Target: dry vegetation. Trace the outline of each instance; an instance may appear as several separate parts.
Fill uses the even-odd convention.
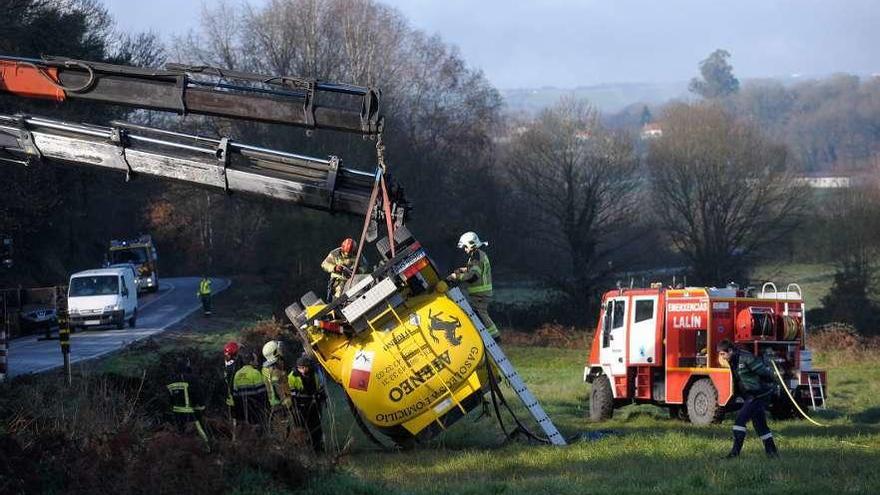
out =
[[[242,431],[233,442],[225,414],[222,377],[214,354],[196,346],[168,347],[152,339],[126,351],[129,356],[145,356],[140,374],[98,373],[85,369],[73,376],[73,384],[68,387],[58,375],[25,376],[2,386],[0,395],[0,475],[0,493],[212,493],[222,493],[235,486],[258,493],[302,488],[311,476],[329,466],[329,461],[319,461],[308,455],[298,437],[256,436],[253,432]],[[207,397],[206,421],[211,438],[211,451],[188,427],[181,431],[172,425],[167,392],[164,386],[174,380],[173,371],[180,360],[188,360]],[[243,340],[261,343],[283,331],[275,319],[260,322],[242,331]]]

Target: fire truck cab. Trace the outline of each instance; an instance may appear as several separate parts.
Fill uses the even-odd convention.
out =
[[[776,363],[792,396],[802,405],[815,409],[824,407],[826,376],[824,371],[811,368],[811,354],[805,345],[805,309],[801,290],[797,284],[790,284],[785,291],[778,291],[773,283],[767,282],[760,291],[732,286],[724,288],[665,288],[655,283],[649,288],[626,288],[609,291],[603,295],[601,311],[584,372],[584,380],[591,383],[590,418],[595,421],[610,419],[614,409],[630,403],[647,403],[668,407],[671,415],[700,425],[719,420],[726,411],[736,409],[741,400],[737,396],[730,370],[719,362],[715,347],[721,340],[728,339],[737,346],[765,359]],[[784,390],[771,399],[770,411],[777,417],[789,417],[794,410]]]

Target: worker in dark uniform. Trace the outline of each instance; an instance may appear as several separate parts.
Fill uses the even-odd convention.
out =
[[[239,344],[234,341],[230,341],[225,344],[223,349],[224,359],[224,380],[226,387],[226,396],[225,401],[231,417],[234,429],[237,419],[236,414],[235,399],[233,395],[233,382],[235,374],[241,366],[238,355],[239,351]]]
[[[723,340],[717,346],[719,359],[722,363],[727,362],[733,376],[736,389],[744,401],[742,407],[737,414],[733,428],[733,446],[726,458],[733,458],[739,456],[746,437],[746,423],[751,420],[755,430],[763,442],[767,456],[773,458],[778,457],[778,452],[766,419],[766,408],[769,399],[774,390],[772,379],[774,372],[759,358],[746,351],[737,348],[728,340]]]
[[[306,429],[309,435],[313,449],[317,452],[323,452],[324,448],[323,435],[321,420],[321,409],[326,397],[325,393],[321,385],[313,362],[308,356],[303,355],[296,361],[296,367],[288,376],[288,384],[294,401],[295,420],[298,426]]]
[[[203,419],[204,406],[205,402],[200,384],[193,373],[188,359],[183,359],[178,362],[175,377],[176,381],[165,386],[171,395],[171,403],[173,416],[179,430],[183,432],[188,424],[193,424],[199,437],[204,441],[210,450],[210,445]]]
[[[268,410],[268,395],[265,381],[261,372],[261,364],[257,352],[248,349],[238,350],[242,360],[242,365],[236,372],[233,379],[234,416],[239,422],[259,427],[266,421]]]

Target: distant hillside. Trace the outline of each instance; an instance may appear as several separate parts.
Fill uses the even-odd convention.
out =
[[[504,89],[500,90],[509,110],[515,113],[533,114],[555,103],[561,97],[565,95],[572,95],[578,98],[586,98],[599,108],[601,112],[610,113],[618,112],[627,106],[636,103],[660,104],[674,98],[688,97],[687,85],[685,81],[662,83],[627,83],[605,84],[581,87],[570,89],[550,87],[536,88]]]

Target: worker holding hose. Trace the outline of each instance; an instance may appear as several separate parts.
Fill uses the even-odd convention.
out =
[[[766,455],[771,458],[778,458],[778,452],[766,419],[766,411],[767,402],[774,390],[773,385],[773,371],[759,358],[746,351],[736,348],[730,341],[725,339],[717,345],[719,360],[722,364],[726,362],[731,370],[737,391],[744,400],[742,407],[737,414],[733,428],[733,446],[725,458],[733,458],[738,457],[743,446],[747,432],[746,423],[751,420],[756,432],[764,444]]]

